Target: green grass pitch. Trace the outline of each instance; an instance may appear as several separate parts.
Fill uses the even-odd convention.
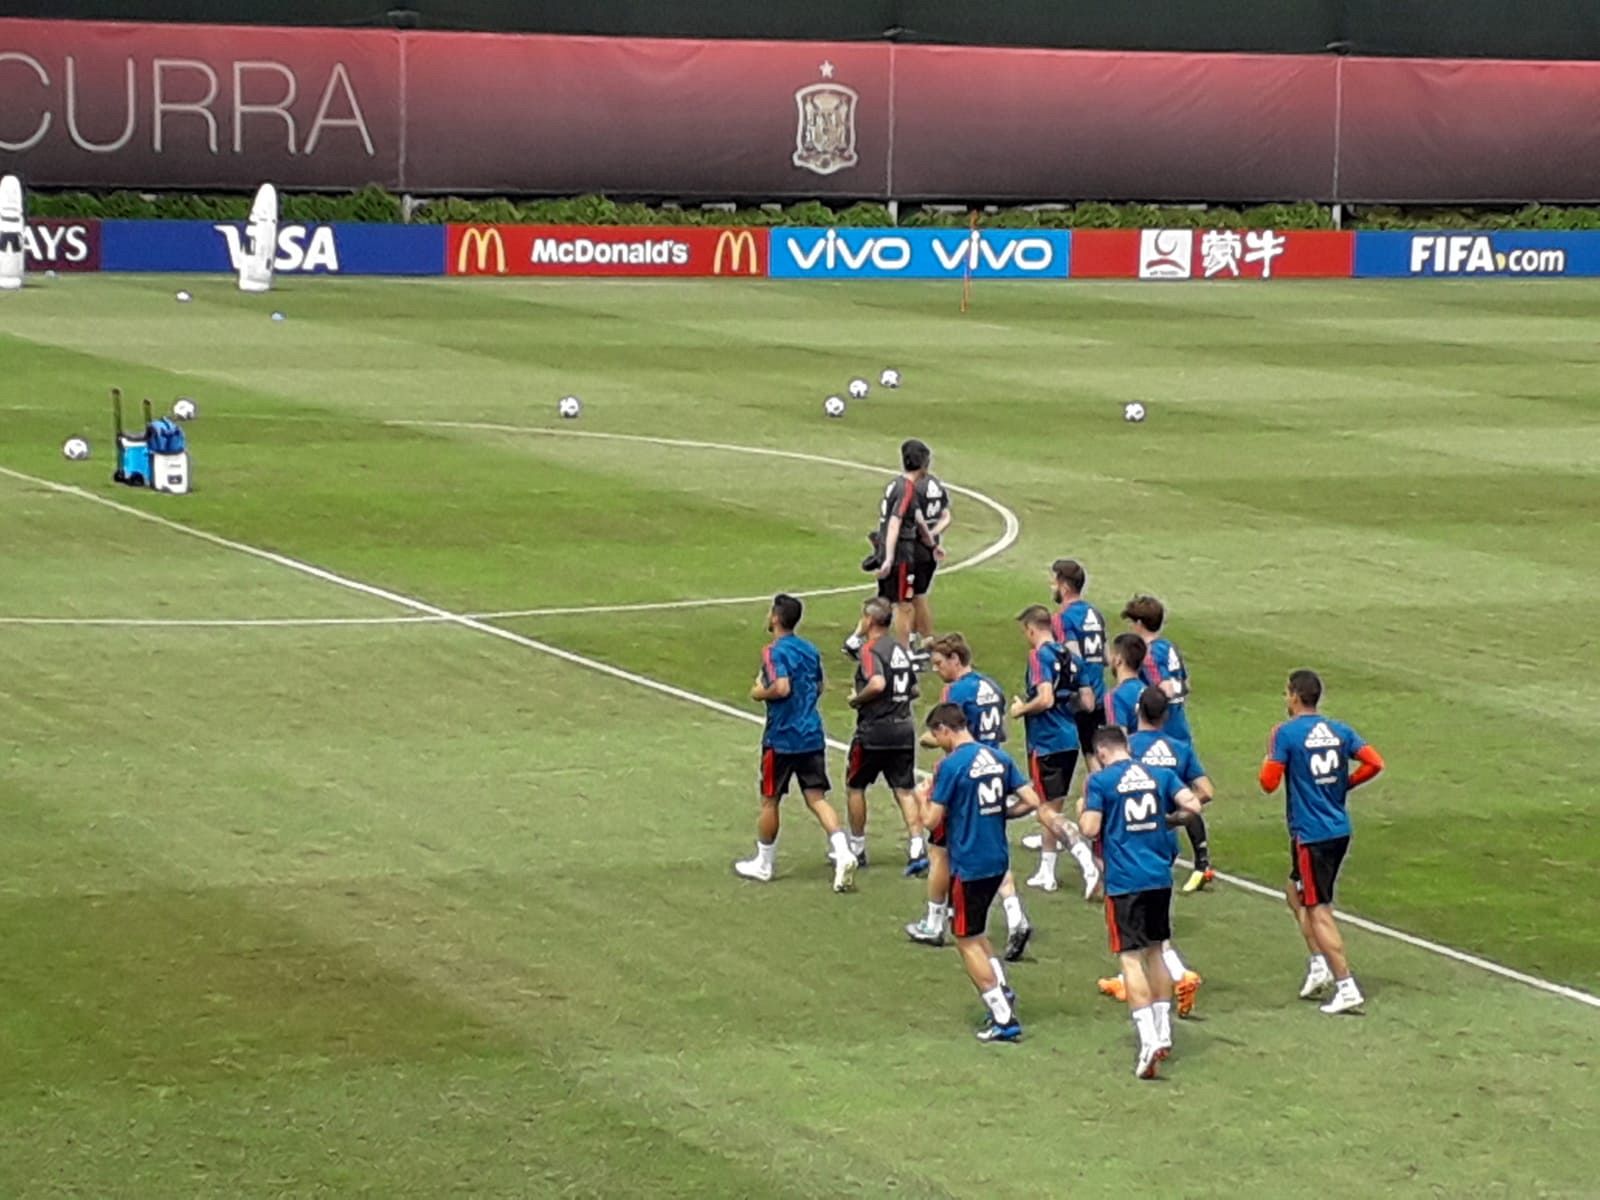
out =
[[[1380,746],[1391,770],[1355,799],[1357,838],[1340,903],[1371,920],[1591,993],[1600,987],[1596,807],[1600,601],[1600,286],[1574,281],[1039,286],[982,284],[964,318],[952,285],[284,281],[272,297],[245,298],[222,279],[63,277],[0,300],[0,1196],[1097,1196],[1144,1186],[1169,1195],[1594,1195],[1600,1175],[1600,1011],[1380,935],[1348,934],[1369,1015],[1329,1020],[1294,998],[1303,951],[1280,904],[1231,885],[1177,904],[1177,939],[1208,981],[1163,1083],[1135,1082],[1126,1013],[1093,990],[1108,965],[1101,915],[1068,894],[1026,898],[1040,936],[1014,977],[1028,1031],[1021,1047],[980,1048],[968,1034],[978,1008],[953,955],[906,944],[899,926],[922,911],[921,883],[900,879],[893,805],[874,797],[872,866],[854,896],[831,895],[820,833],[792,804],[773,886],[742,885],[727,869],[753,836],[756,726],[640,685],[655,680],[742,710],[762,641],[763,604],[394,623],[418,612],[43,485],[50,480],[459,615],[847,589],[812,601],[803,630],[828,654],[830,733],[848,733],[837,644],[851,620],[880,479],[844,465],[547,432],[612,433],[777,449],[889,465],[903,436],[924,436],[945,479],[988,494],[1021,520],[1014,546],[936,587],[938,625],[967,632],[985,670],[1014,685],[1025,657],[1012,615],[1046,594],[1045,563],[1072,552],[1091,567],[1091,597],[1111,612],[1135,589],[1165,596],[1193,674],[1197,744],[1220,790],[1211,823],[1220,868],[1277,887],[1287,865],[1280,800],[1258,796],[1254,776],[1290,667],[1319,667],[1334,711]],[[133,397],[195,396],[193,496],[163,498],[110,485],[108,386]],[[958,497],[955,557],[975,554],[1005,532],[997,511]],[[822,396],[888,365],[906,380],[825,421]],[[237,622],[196,626],[16,623],[15,618]],[[583,420],[558,422],[556,397],[583,396]],[[74,433],[95,444],[87,464],[58,454]],[[1149,404],[1145,425],[1119,420],[1126,399]],[[610,676],[534,645],[617,667]]]

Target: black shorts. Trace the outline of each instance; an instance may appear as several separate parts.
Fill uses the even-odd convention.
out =
[[[798,781],[801,792],[814,791],[829,792],[831,785],[827,772],[826,753],[822,750],[799,753],[786,753],[764,747],[761,757],[760,795],[767,799],[778,799],[787,794],[791,781]]]
[[[950,883],[949,902],[952,910],[951,931],[956,938],[980,936],[985,933],[988,912],[1004,879],[1004,874],[971,881],[952,874]]]
[[[1348,850],[1350,840],[1347,836],[1311,843],[1291,842],[1291,880],[1296,886],[1302,905],[1309,907],[1333,903],[1335,887],[1342,863]]]
[[[880,778],[892,789],[909,791],[915,787],[915,746],[889,748],[867,747],[858,740],[852,740],[848,753],[846,782],[848,788],[855,790],[864,789]]]
[[[877,596],[893,603],[909,603],[914,595],[911,565],[907,559],[898,556],[886,575],[878,580]]]
[[[1106,918],[1111,952],[1117,954],[1138,951],[1156,947],[1171,937],[1171,906],[1172,888],[1158,889],[1106,897]]]
[[[1074,718],[1078,732],[1081,751],[1087,755],[1092,749],[1095,732],[1105,725],[1104,704],[1097,704],[1091,711],[1075,713]]]
[[[931,589],[938,566],[938,561],[932,548],[923,546],[919,543],[914,550],[911,557],[911,588],[914,596],[925,596]]]
[[[1076,749],[1044,755],[1030,753],[1028,758],[1030,779],[1041,800],[1049,802],[1065,801],[1068,797],[1079,754]]]

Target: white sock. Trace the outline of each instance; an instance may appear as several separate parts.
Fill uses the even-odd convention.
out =
[[[764,843],[758,840],[756,844],[756,856],[762,866],[769,869],[773,868],[775,861],[775,840],[771,843]]]
[[[848,844],[845,834],[842,830],[838,830],[829,835],[829,843],[835,855],[840,858],[851,853]]]
[[[1056,878],[1056,872],[1058,855],[1058,851],[1041,850],[1040,871],[1052,878]]]
[[[1337,990],[1342,994],[1359,996],[1360,992],[1352,976],[1347,976],[1336,981]]]
[[[1085,876],[1092,874],[1095,869],[1093,855],[1087,842],[1081,840],[1070,846],[1069,851],[1076,861]]]
[[[910,837],[908,845],[908,859],[914,860],[926,857],[925,843],[923,835],[915,835]]]
[[[943,902],[929,902],[927,908],[926,925],[935,930],[942,930],[945,924],[946,906]]]
[[[1180,980],[1187,972],[1186,966],[1174,947],[1169,945],[1162,949],[1163,960],[1174,983]]]
[[[1170,1015],[1171,1005],[1168,1001],[1159,1001],[1152,1004],[1155,1031],[1158,1043],[1166,1044],[1171,1042],[1171,1019]]]
[[[847,844],[852,854],[859,859],[866,849],[866,838],[864,834],[859,836],[853,834],[848,835]]]
[[[999,985],[994,988],[981,994],[982,998],[994,1019],[996,1023],[1004,1025],[1012,1022],[1014,1015],[1009,1001]]]
[[[998,958],[991,957],[989,961],[997,982],[997,987],[1004,988],[1009,984],[1003,966]]]
[[[1325,956],[1319,953],[1310,956],[1308,960],[1308,973],[1330,973]]]
[[[1013,895],[1002,898],[1002,906],[1008,926],[1008,932],[1014,932],[1027,923],[1019,896]]]
[[[1130,1016],[1137,1032],[1142,1047],[1157,1045],[1159,1041],[1155,1025],[1155,1017],[1151,1007],[1146,1007],[1132,1010]]]

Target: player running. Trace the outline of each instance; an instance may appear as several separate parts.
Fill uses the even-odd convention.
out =
[[[1187,669],[1181,654],[1172,642],[1160,634],[1165,618],[1164,604],[1154,596],[1142,594],[1133,597],[1123,609],[1121,614],[1133,631],[1146,643],[1147,651],[1142,670],[1145,682],[1161,687],[1171,701],[1164,730],[1186,741],[1192,742],[1186,707],[1190,686]]]
[[[1143,765],[1171,770],[1196,796],[1203,806],[1214,798],[1214,788],[1192,747],[1162,730],[1168,704],[1165,694],[1156,687],[1146,686],[1138,703],[1138,730],[1128,738],[1130,755]],[[1196,972],[1188,968],[1169,939],[1161,945],[1163,959],[1173,983],[1178,1017],[1188,1017],[1193,1010],[1203,978]],[[1174,819],[1188,831],[1192,843],[1202,848],[1205,843],[1204,823],[1200,813],[1178,813]],[[1098,980],[1099,991],[1120,1001],[1126,998],[1123,977]],[[1197,868],[1185,885],[1184,891],[1197,891],[1196,878],[1205,878]],[[1201,826],[1198,841],[1195,832],[1196,822]],[[1196,848],[1197,862],[1202,851]]]
[[[1172,866],[1177,846],[1167,820],[1175,811],[1198,811],[1200,800],[1168,769],[1138,764],[1130,755],[1127,737],[1121,727],[1109,726],[1096,733],[1092,755],[1101,768],[1090,777],[1079,817],[1084,834],[1102,839],[1106,865],[1106,915],[1111,952],[1119,956],[1130,1014],[1140,1042],[1134,1074],[1141,1079],[1156,1078],[1158,1063],[1172,1050],[1171,1009],[1172,982],[1160,948],[1171,939]]]
[[[1143,678],[1143,670],[1147,652],[1146,644],[1137,634],[1125,633],[1117,636],[1112,643],[1110,662],[1114,677],[1112,685],[1106,689],[1104,704],[1104,725],[1118,725],[1130,734],[1137,728],[1137,704],[1146,684]]]
[[[922,874],[929,865],[914,792],[916,735],[910,704],[919,695],[910,652],[890,631],[893,610],[888,600],[874,596],[863,605],[863,620],[869,636],[858,657],[854,688],[847,703],[857,712],[857,726],[849,749],[846,780],[849,829],[848,848],[860,866],[866,866],[866,788],[881,777],[892,790],[904,816],[908,837],[906,874]]]
[[[1042,605],[1032,605],[1016,618],[1031,648],[1025,678],[1025,695],[1011,702],[1010,716],[1025,719],[1030,774],[1043,806],[1059,817],[1069,792],[1080,752],[1073,707],[1092,702],[1092,691],[1081,680],[1082,661],[1070,655],[1054,639],[1052,614]],[[1083,873],[1085,900],[1091,898],[1101,876],[1089,846],[1069,821],[1061,821],[1069,848]],[[1048,826],[1043,836],[1039,869],[1026,883],[1050,893],[1059,888],[1056,871],[1059,841],[1050,834]]]
[[[1051,564],[1052,596],[1059,609],[1055,617],[1055,639],[1083,660],[1082,678],[1094,694],[1094,705],[1075,714],[1081,748],[1091,747],[1094,732],[1104,723],[1105,672],[1107,657],[1107,629],[1103,613],[1084,599],[1082,594],[1087,578],[1085,570],[1075,559],[1061,558]]]
[[[931,452],[924,446],[928,458],[917,482],[915,505],[917,513],[918,535],[913,547],[912,575],[912,645],[914,650],[922,649],[935,632],[928,598],[938,566],[946,557],[941,541],[953,520],[949,494],[942,482],[931,471]]]
[[[1285,897],[1310,951],[1307,973],[1299,993],[1303,1000],[1318,997],[1332,984],[1335,994],[1319,1011],[1331,1015],[1359,1009],[1365,1001],[1352,976],[1332,908],[1336,883],[1351,837],[1352,827],[1346,805],[1349,791],[1375,778],[1385,768],[1383,758],[1351,726],[1318,712],[1324,685],[1315,671],[1303,669],[1289,675],[1284,697],[1289,720],[1274,727],[1259,778],[1262,789],[1270,794],[1286,781],[1286,817],[1291,837],[1291,869]]]
[[[975,742],[960,705],[943,703],[933,707],[926,720],[926,727],[945,755],[918,796],[921,820],[927,825],[946,829],[951,878],[952,928],[964,967],[987,1008],[987,1021],[975,1034],[984,1043],[1015,1042],[1023,1035],[1015,998],[986,934],[987,913],[1010,865],[1006,833],[1007,797],[1014,797],[1013,813],[1038,812],[1041,823],[1064,837],[1066,823],[1040,807],[1040,798],[1004,749]]]
[[[878,595],[893,606],[895,635],[909,646],[912,638],[916,596],[925,596],[934,576],[936,542],[921,521],[923,510],[918,504],[918,489],[923,487],[932,455],[926,444],[917,439],[909,439],[900,446],[903,471],[887,485],[880,503],[880,522],[873,539],[875,553],[862,562],[863,569],[873,569],[878,580]],[[844,642],[844,652],[854,658],[870,634],[863,620]],[[927,552],[919,555],[919,544]]]
[[[1004,716],[1005,696],[997,682],[975,670],[969,645],[959,632],[937,638],[929,645],[932,668],[946,684],[938,702],[960,706],[970,731],[978,743],[998,748],[1005,740]],[[950,873],[943,829],[928,826],[929,867],[926,918],[904,926],[909,939],[937,947],[944,944]],[[1016,890],[1013,873],[1008,869],[998,890],[1008,929],[1004,959],[1009,962],[1020,960],[1033,933]],[[922,745],[932,748],[938,745],[931,732],[924,732]]]
[[[755,857],[733,863],[735,872],[746,879],[769,883],[774,873],[776,842],[780,826],[779,805],[792,780],[798,780],[803,797],[830,840],[835,857],[834,891],[850,891],[857,863],[826,794],[831,789],[827,772],[825,732],[818,707],[825,683],[820,655],[814,646],[795,633],[804,611],[800,599],[780,593],[774,598],[765,626],[774,639],[763,651],[761,667],[749,695],[767,706],[762,742],[760,792],[761,801]]]

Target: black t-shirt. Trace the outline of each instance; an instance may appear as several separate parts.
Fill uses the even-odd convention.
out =
[[[887,685],[884,691],[858,709],[856,735],[864,746],[876,748],[901,748],[915,745],[916,737],[910,702],[918,696],[916,676],[909,651],[890,634],[884,634],[863,647],[859,655],[855,678],[856,692],[861,691],[872,677],[884,676]]]
[[[895,477],[886,487],[880,506],[879,536],[886,540],[890,518],[898,514],[902,519],[896,547],[885,546],[885,552],[904,555],[918,538],[917,514],[918,508],[917,486],[903,474]]]

